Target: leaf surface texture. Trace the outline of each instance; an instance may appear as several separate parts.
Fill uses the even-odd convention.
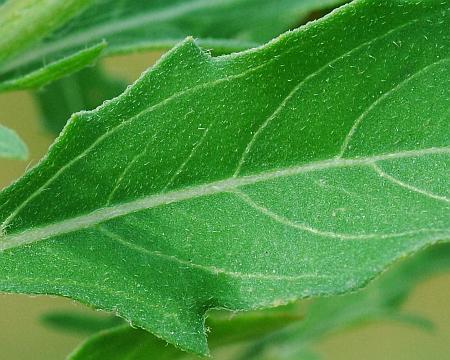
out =
[[[284,35],[263,47],[228,56],[210,57],[189,39],[172,50],[122,95],[95,110],[75,114],[41,163],[0,194],[0,220],[2,228],[0,267],[2,291],[64,295],[106,310],[112,310],[139,326],[184,349],[203,354],[207,352],[204,324],[205,311],[215,307],[243,310],[274,306],[299,298],[340,293],[360,287],[398,258],[425,246],[449,238],[449,98],[449,4],[431,0],[418,4],[404,1],[384,2],[364,0],[353,2],[321,20]]]

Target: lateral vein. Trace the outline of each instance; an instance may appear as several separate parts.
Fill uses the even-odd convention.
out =
[[[247,279],[272,280],[277,281],[295,281],[306,278],[329,278],[329,276],[314,274],[290,275],[281,275],[258,273],[244,273],[232,271],[225,269],[212,266],[203,265],[191,262],[172,255],[168,255],[157,251],[152,251],[141,246],[128,242],[119,235],[102,226],[98,226],[97,229],[102,233],[111,239],[118,242],[128,248],[139,253],[161,258],[167,261],[174,262],[180,265],[201,270],[202,271],[217,276],[221,274],[231,277],[244,280]]]
[[[7,226],[11,221],[34,197],[38,195],[64,171],[91,152],[99,144],[108,138],[123,127],[129,124],[139,118],[143,115],[151,112],[175,99],[179,98],[185,94],[213,86],[220,83],[244,77],[248,74],[256,71],[267,66],[277,58],[273,58],[257,66],[249,69],[241,73],[232,75],[209,82],[208,82],[180,91],[157,103],[144,109],[138,113],[114,127],[100,136],[91,144],[78,155],[68,162],[58,170],[39,188],[19,206],[15,210],[4,222],[2,226]],[[388,35],[418,21],[420,19],[414,19],[388,31],[384,34],[374,38],[358,46],[339,56],[316,71],[310,74],[295,87],[281,103],[274,112],[260,127],[247,145],[243,153],[235,171],[235,178],[238,174],[242,166],[256,139],[268,124],[278,113],[284,106],[287,101],[293,96],[300,86],[311,78],[315,76],[331,64],[359,49],[387,36]]]
[[[337,157],[340,158],[344,156],[344,154],[348,149],[349,144],[358,128],[362,122],[370,112],[374,110],[377,106],[388,98],[391,94],[400,89],[416,77],[419,76],[434,66],[439,65],[443,62],[449,61],[449,58],[444,58],[436,61],[422,68],[416,72],[408,76],[403,80],[391,89],[380,96],[354,121],[353,125],[344,140],[338,155]]]
[[[247,194],[241,191],[235,190],[231,192],[238,196],[238,197],[251,207],[276,222],[285,226],[304,231],[327,238],[334,238],[342,240],[367,240],[375,238],[384,239],[401,237],[426,232],[440,232],[444,230],[440,229],[419,229],[398,233],[377,233],[355,234],[341,233],[321,230],[313,227],[308,224],[293,221],[257,203]]]
[[[357,51],[401,29],[418,21],[420,19],[415,19],[394,28],[381,35],[363,43],[328,62],[317,70],[308,75],[295,86],[292,89],[275,110],[259,127],[250,140],[245,149],[239,161],[234,174],[235,178],[240,173],[241,169],[255,142],[267,127],[278,115],[286,106],[289,101],[298,91],[302,86],[337,62]]]
[[[444,196],[437,195],[431,192],[421,189],[410,184],[404,182],[385,172],[381,167],[374,163],[372,166],[376,173],[381,177],[389,181],[398,186],[408,189],[408,190],[425,196],[431,199],[440,201],[450,203],[450,199]]]

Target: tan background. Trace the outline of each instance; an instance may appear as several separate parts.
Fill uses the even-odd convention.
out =
[[[450,274],[443,274],[423,283],[415,290],[404,309],[425,315],[435,323],[437,329],[432,333],[393,323],[373,324],[348,330],[331,337],[317,347],[324,359],[335,360],[345,359],[380,360],[446,360],[450,358]],[[67,299],[41,296],[33,297],[18,295],[0,295],[0,359],[23,360],[44,360],[63,359],[84,337],[80,335],[63,334],[45,327],[39,321],[40,316],[49,311],[59,310],[92,311]],[[30,148],[30,158],[28,162],[0,160],[0,188],[5,186],[22,174],[27,167],[35,164],[46,151],[52,140],[52,136],[43,128],[38,120],[38,114],[32,97],[26,91],[0,95],[0,122],[18,132]],[[110,71],[119,74],[132,82],[144,69],[154,62],[159,54],[141,54],[105,60],[105,65]]]

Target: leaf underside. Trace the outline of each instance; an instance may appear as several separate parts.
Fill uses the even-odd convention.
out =
[[[67,358],[71,360],[124,359],[134,360],[151,358],[157,354],[158,360],[191,359],[200,359],[194,355],[190,356],[143,330],[132,328],[126,325],[122,325],[105,330],[91,337]],[[209,322],[212,330],[208,340],[212,349],[256,339],[268,332],[284,328],[297,320],[295,314],[285,313],[277,314],[259,314],[217,319]]]
[[[205,355],[207,349],[204,325],[205,312],[211,308],[245,310],[273,306],[303,297],[340,293],[360,287],[396,259],[429,244],[449,239],[449,191],[448,182],[449,150],[449,5],[440,1],[412,2],[359,0],[320,20],[282,36],[262,48],[212,59],[190,39],[177,46],[122,95],[94,111],[75,114],[41,163],[0,194],[0,217],[3,235],[0,245],[0,289],[7,292],[54,294],[67,296],[105,310],[113,310],[129,321],[184,349]]]

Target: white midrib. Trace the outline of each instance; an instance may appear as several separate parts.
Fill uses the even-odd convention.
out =
[[[44,239],[80,230],[132,213],[173,203],[220,193],[230,192],[240,187],[259,183],[282,177],[292,176],[297,174],[335,168],[343,168],[357,166],[373,166],[376,162],[396,159],[417,157],[425,155],[440,154],[450,154],[450,147],[432,148],[399,152],[367,157],[351,159],[344,159],[338,158],[320,161],[258,174],[227,179],[171,192],[152,195],[125,203],[99,209],[90,213],[45,226],[24,231],[20,233],[3,236],[0,241],[0,251],[32,243]]]
[[[171,96],[141,111],[100,136],[80,154],[60,168],[43,186],[38,189],[19,206],[16,209],[2,224],[0,230],[5,229],[15,216],[36,196],[42,192],[45,187],[49,184],[64,171],[77,161],[88,154],[91,151],[100,143],[106,139],[114,133],[141,116],[152,111],[189,92],[215,85],[225,81],[239,78],[264,67],[276,60],[275,57],[257,66],[238,74],[232,75],[209,82],[201,84],[174,94]],[[285,105],[297,90],[305,83],[342,58],[390,34],[418,21],[418,19],[414,19],[406,23],[392,29],[380,36],[363,43],[332,60],[307,76],[296,85],[284,99],[271,115],[265,120],[247,145],[243,153],[233,176],[237,177],[243,163],[246,157],[257,138]],[[357,119],[353,127],[357,126],[361,119]],[[412,75],[408,79],[422,72],[423,69],[417,73]],[[285,51],[289,52],[298,47],[298,46]],[[353,133],[347,136],[351,137]]]

